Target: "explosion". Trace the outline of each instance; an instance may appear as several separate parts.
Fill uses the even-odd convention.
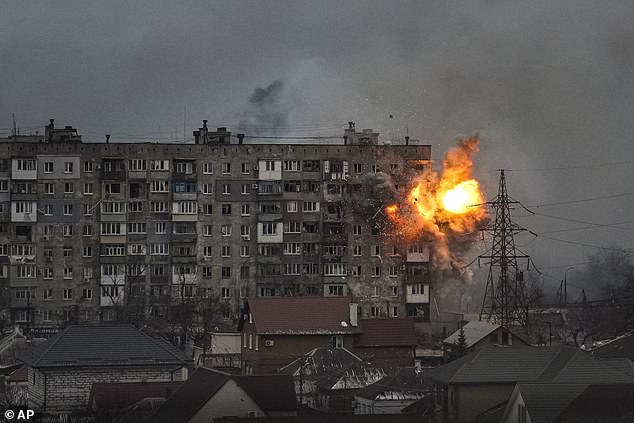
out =
[[[461,252],[467,248],[472,239],[469,235],[474,234],[485,218],[484,201],[478,181],[472,177],[472,157],[478,150],[479,137],[475,135],[471,137],[459,139],[457,146],[448,152],[443,162],[443,168],[440,175],[430,169],[426,170],[414,180],[401,196],[403,200],[385,207],[385,213],[396,228],[398,234],[410,243],[419,240],[434,240],[434,264],[440,268],[455,268],[461,265]]]

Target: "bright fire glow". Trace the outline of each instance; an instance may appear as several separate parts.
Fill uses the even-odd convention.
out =
[[[469,180],[460,183],[453,188],[446,192],[442,198],[442,206],[447,211],[456,214],[463,214],[468,212],[470,208],[478,205],[483,201],[479,189],[478,182],[475,180]]]

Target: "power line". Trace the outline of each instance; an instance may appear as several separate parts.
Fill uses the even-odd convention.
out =
[[[634,228],[623,227],[618,225],[628,224],[634,222],[634,221],[626,221],[618,223],[612,224],[602,224],[583,220],[563,217],[559,216],[542,213],[533,211],[533,215],[541,216],[564,221],[576,223],[580,223],[593,226],[594,227],[598,227],[615,229],[622,230],[634,230]]]
[[[537,208],[540,207],[545,207],[557,205],[575,204],[592,201],[599,200],[603,200],[608,199],[617,198],[634,195],[634,192],[628,192],[622,193],[612,195],[604,196],[589,198],[578,200],[574,200],[557,202],[540,204],[530,205],[526,206],[529,207]]]
[[[518,169],[508,169],[509,171],[520,172],[532,172],[553,171],[557,171],[579,169],[583,169],[601,167],[605,167],[625,165],[634,163],[634,160],[627,160],[625,161],[621,161],[611,162],[592,164],[588,164],[569,166],[556,167],[546,168],[532,168]]]

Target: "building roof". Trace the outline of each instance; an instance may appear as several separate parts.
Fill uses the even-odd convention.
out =
[[[361,319],[360,324],[362,332],[356,341],[355,346],[362,347],[380,347],[403,346],[415,346],[418,344],[413,319],[409,318],[384,318],[382,319]]]
[[[345,369],[351,365],[363,361],[359,357],[345,348],[319,347],[310,351],[306,354],[307,360],[304,370],[305,374],[315,375],[321,373],[325,373],[334,369]],[[299,359],[295,359],[290,363],[279,370],[280,373],[287,374],[294,376],[299,375],[299,371],[301,366]]]
[[[6,377],[6,381],[10,383],[28,382],[28,371],[27,367],[22,365],[17,368]]]
[[[297,410],[297,400],[294,388],[294,382],[292,376],[281,374],[273,375],[256,375],[234,376],[232,377],[236,382],[263,411],[268,412],[291,411]]]
[[[634,421],[634,384],[609,384],[607,385],[590,385],[567,406],[565,410],[558,416],[560,420],[578,423],[601,423],[605,422],[618,423],[629,423]]]
[[[587,388],[588,384],[532,383],[520,383],[515,388],[522,397],[528,413],[533,423],[549,423],[554,422],[555,418],[577,397]],[[510,407],[514,406],[513,402],[509,401]]]
[[[424,374],[416,371],[412,366],[408,368],[395,368],[386,370],[387,375],[378,381],[358,390],[354,395],[374,401],[387,400],[396,400],[400,401],[407,400],[418,400],[423,397],[428,395],[433,391],[434,383]]]
[[[468,347],[473,345],[489,335],[502,326],[500,325],[482,321],[470,321],[462,327],[465,335],[466,343]],[[453,344],[457,342],[460,331],[458,330],[445,339],[442,343],[449,344]]]
[[[106,324],[108,325],[92,325],[70,326],[43,343],[34,346],[22,355],[19,360],[32,367],[90,367],[113,366],[185,365],[189,360],[182,352],[165,340],[148,335],[131,325],[126,325]]]
[[[91,390],[89,403],[93,411],[100,412],[113,412],[122,410],[146,398],[167,398],[185,382],[177,381],[179,382],[145,382],[123,383],[94,383]]]
[[[606,358],[628,358],[634,361],[634,333],[628,333],[606,342],[596,347],[591,350],[594,356]]]
[[[248,307],[253,317],[253,322],[259,334],[264,335],[300,335],[345,334],[359,333],[361,328],[350,325],[350,297],[328,297],[306,296],[304,297],[285,297],[249,298]]]
[[[506,383],[529,382],[590,383],[629,383],[634,382],[633,372],[623,372],[623,366],[615,366],[614,363],[600,360],[579,349],[571,347],[530,347],[517,349],[494,347],[487,347],[475,353],[469,354],[443,366],[427,370],[428,374],[435,380],[444,384],[461,383]]]
[[[294,389],[294,383],[291,375],[258,375],[234,376],[227,373],[205,368],[200,366],[183,385],[172,394],[150,419],[154,423],[188,422],[231,378],[264,412],[285,411],[292,411],[297,409],[297,402]]]
[[[227,373],[217,371],[210,369],[199,367],[192,374],[184,384],[171,395],[149,420],[155,423],[167,423],[186,422],[196,414],[205,403],[230,379],[231,375]]]

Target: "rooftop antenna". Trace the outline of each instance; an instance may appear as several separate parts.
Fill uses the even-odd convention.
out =
[[[13,112],[12,114],[13,132],[13,138],[15,139],[17,135],[17,130],[15,118],[15,114]]]
[[[184,111],[183,128],[183,143],[187,142],[186,141],[186,116],[187,112],[186,107],[186,103],[184,106]]]

